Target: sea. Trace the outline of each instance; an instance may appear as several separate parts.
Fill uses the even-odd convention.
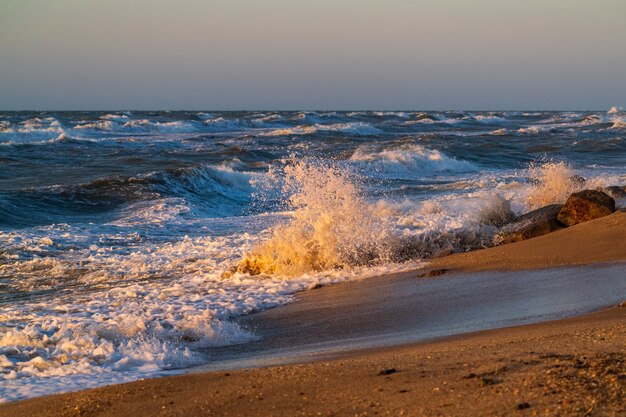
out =
[[[0,112],[0,400],[8,401],[179,372],[212,361],[212,349],[256,340],[262,336],[235,325],[233,318],[297,301],[297,292],[348,280],[357,280],[415,268],[437,256],[498,245],[502,226],[515,215],[565,200],[570,193],[585,188],[626,185],[626,113],[616,106],[607,111],[423,111],[209,111],[138,111]]]

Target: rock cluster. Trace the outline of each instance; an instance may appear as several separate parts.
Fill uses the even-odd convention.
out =
[[[510,223],[504,226],[496,237],[495,244],[502,244],[511,243],[536,237],[571,226],[605,216],[616,211],[614,198],[621,198],[626,197],[626,187],[611,186],[601,190],[585,190],[571,194],[563,205],[549,205],[519,216]]]

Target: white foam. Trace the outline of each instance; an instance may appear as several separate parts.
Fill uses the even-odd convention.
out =
[[[204,127],[211,130],[228,131],[232,131],[239,130],[243,129],[247,127],[241,120],[237,119],[227,119],[220,117],[216,118],[212,118],[204,120]]]
[[[284,120],[284,117],[278,114],[271,114],[267,115],[262,115],[252,120],[252,124],[256,127],[262,127],[273,126],[277,124],[277,122]]]
[[[99,121],[95,121],[75,125],[73,129],[79,129],[102,130],[112,130],[115,126],[111,120],[103,120]]]
[[[190,133],[198,131],[198,128],[193,124],[189,122],[178,121],[166,122],[156,122],[146,119],[134,119],[128,121],[119,127],[120,130],[126,132],[134,132],[139,133],[143,132],[154,133]]]
[[[351,156],[350,161],[363,164],[370,173],[379,173],[402,177],[420,175],[426,175],[444,172],[470,172],[477,169],[472,163],[452,158],[437,150],[429,149],[419,145],[411,144],[392,148],[381,148],[371,145],[361,145]]]
[[[258,278],[237,274],[229,279],[221,279],[221,274],[264,236],[242,234],[219,237],[183,238],[170,243],[137,243],[137,235],[126,236],[133,250],[97,244],[105,235],[86,236],[83,231],[65,227],[40,229],[38,233],[48,235],[28,237],[16,233],[3,233],[0,237],[4,249],[16,243],[30,250],[50,251],[49,245],[72,245],[76,239],[94,239],[94,243],[82,250],[66,251],[59,258],[39,257],[10,261],[3,265],[3,273],[19,275],[19,291],[43,290],[45,281],[50,288],[68,285],[76,289],[67,293],[60,292],[54,303],[34,298],[29,301],[0,305],[0,315],[4,324],[0,330],[0,367],[5,380],[0,387],[0,398],[11,400],[82,387],[85,380],[94,385],[129,380],[161,370],[187,366],[205,360],[201,348],[251,341],[255,336],[243,331],[227,320],[232,317],[292,301],[292,294],[320,283],[325,284],[385,271],[389,269],[320,272],[286,280],[278,276]],[[118,229],[110,238],[122,243]],[[10,251],[24,254],[28,251]]]
[[[622,107],[614,106],[607,111],[608,112],[606,113],[611,115],[619,113],[623,111]]]
[[[384,263],[387,258],[389,239],[389,231],[384,222],[374,215],[369,206],[359,195],[359,191],[351,180],[349,172],[334,165],[330,165],[317,160],[302,160],[288,163],[284,168],[283,193],[289,196],[287,202],[293,210],[292,217],[288,223],[274,228],[270,239],[248,252],[239,269],[256,273],[264,273],[284,275],[297,277],[310,272],[331,270],[339,268],[348,270],[350,266],[356,265]]]
[[[531,135],[537,135],[546,130],[545,127],[539,126],[529,126],[525,128],[519,128],[516,133]]]
[[[102,116],[101,115],[100,119],[114,121],[119,122],[123,122],[128,120],[130,115],[126,114],[106,114]]]
[[[376,111],[371,113],[374,114],[372,115],[379,117],[387,117],[391,116],[401,118],[406,118],[410,116],[405,112],[382,111]]]
[[[63,126],[55,119],[51,117],[45,118],[35,118],[26,120],[20,123],[11,123],[3,124],[3,128],[0,131],[0,141],[7,142],[47,141],[56,138],[65,132]]]
[[[496,124],[505,123],[507,120],[504,118],[499,116],[491,115],[476,115],[472,116],[469,116],[470,119],[482,124]]]
[[[201,113],[197,113],[197,117],[202,120],[206,120],[215,118],[215,116],[214,115],[210,113],[206,113],[200,112]]]
[[[291,128],[287,128],[275,129],[267,132],[263,132],[258,135],[263,136],[274,137],[277,136],[287,136],[294,135],[298,136],[303,135],[312,135],[317,133],[317,129],[312,126],[306,126],[302,125],[304,126],[299,126]]]
[[[354,123],[339,123],[327,125],[317,124],[313,127],[319,131],[329,131],[334,132],[354,134],[361,135],[372,135],[381,134],[382,131],[368,123],[360,122],[356,122]]]
[[[567,130],[573,133],[578,129],[582,127],[586,127],[590,128],[598,125],[609,124],[613,123],[613,128],[619,128],[619,123],[622,119],[614,113],[610,113],[604,114],[600,113],[592,114],[570,113],[559,113],[537,123],[526,127],[519,128],[517,132],[521,134],[530,134],[535,135],[544,132],[550,132],[556,130]],[[615,126],[617,122],[617,127]]]
[[[383,133],[381,130],[368,123],[360,122],[356,122],[352,123],[319,124],[309,125],[302,125],[290,128],[283,128],[261,133],[260,136],[277,136],[300,135],[312,135],[321,132],[334,132],[346,134],[365,135],[374,135]]]
[[[625,129],[626,127],[626,119],[616,116],[611,119],[612,125],[610,128],[613,129]]]
[[[507,135],[507,129],[503,128],[499,129],[489,132],[490,135],[499,136]]]

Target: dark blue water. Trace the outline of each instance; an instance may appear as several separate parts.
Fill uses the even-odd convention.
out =
[[[457,166],[428,162],[429,155],[415,154],[414,147],[442,153],[446,157],[473,164],[472,170],[495,170],[524,169],[530,162],[550,160],[566,161],[577,169],[603,169],[619,173],[626,160],[623,114],[594,113],[492,112],[487,113],[347,112],[306,113],[290,112],[216,112],[211,114],[194,112],[137,112],[129,113],[81,112],[6,112],[0,115],[0,223],[7,228],[64,222],[109,220],[118,217],[121,209],[139,201],[151,201],[166,197],[179,197],[188,200],[191,207],[206,216],[219,217],[242,214],[250,202],[244,192],[213,171],[214,167],[230,167],[236,172],[265,172],[269,165],[292,154],[338,160],[349,160],[356,152],[406,151],[406,161],[374,159],[369,162],[397,163],[406,174],[371,175],[377,180],[385,179],[382,190],[373,186],[368,192],[394,191],[412,186],[437,186],[438,177],[462,170]]]

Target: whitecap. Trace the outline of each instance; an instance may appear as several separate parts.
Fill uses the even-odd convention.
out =
[[[626,119],[616,116],[612,118],[611,121],[613,123],[610,129],[625,129],[626,127]]]
[[[407,177],[411,178],[417,175],[425,176],[445,172],[454,173],[471,172],[477,169],[472,163],[450,157],[440,151],[413,144],[389,148],[381,148],[368,145],[361,145],[350,158],[351,162],[359,164],[371,174],[389,176],[401,178]]]
[[[142,133],[140,132],[155,133],[188,133],[197,132],[198,128],[193,123],[180,121],[164,122],[156,122],[146,119],[135,119],[128,121],[119,127],[120,131],[125,132]]]

